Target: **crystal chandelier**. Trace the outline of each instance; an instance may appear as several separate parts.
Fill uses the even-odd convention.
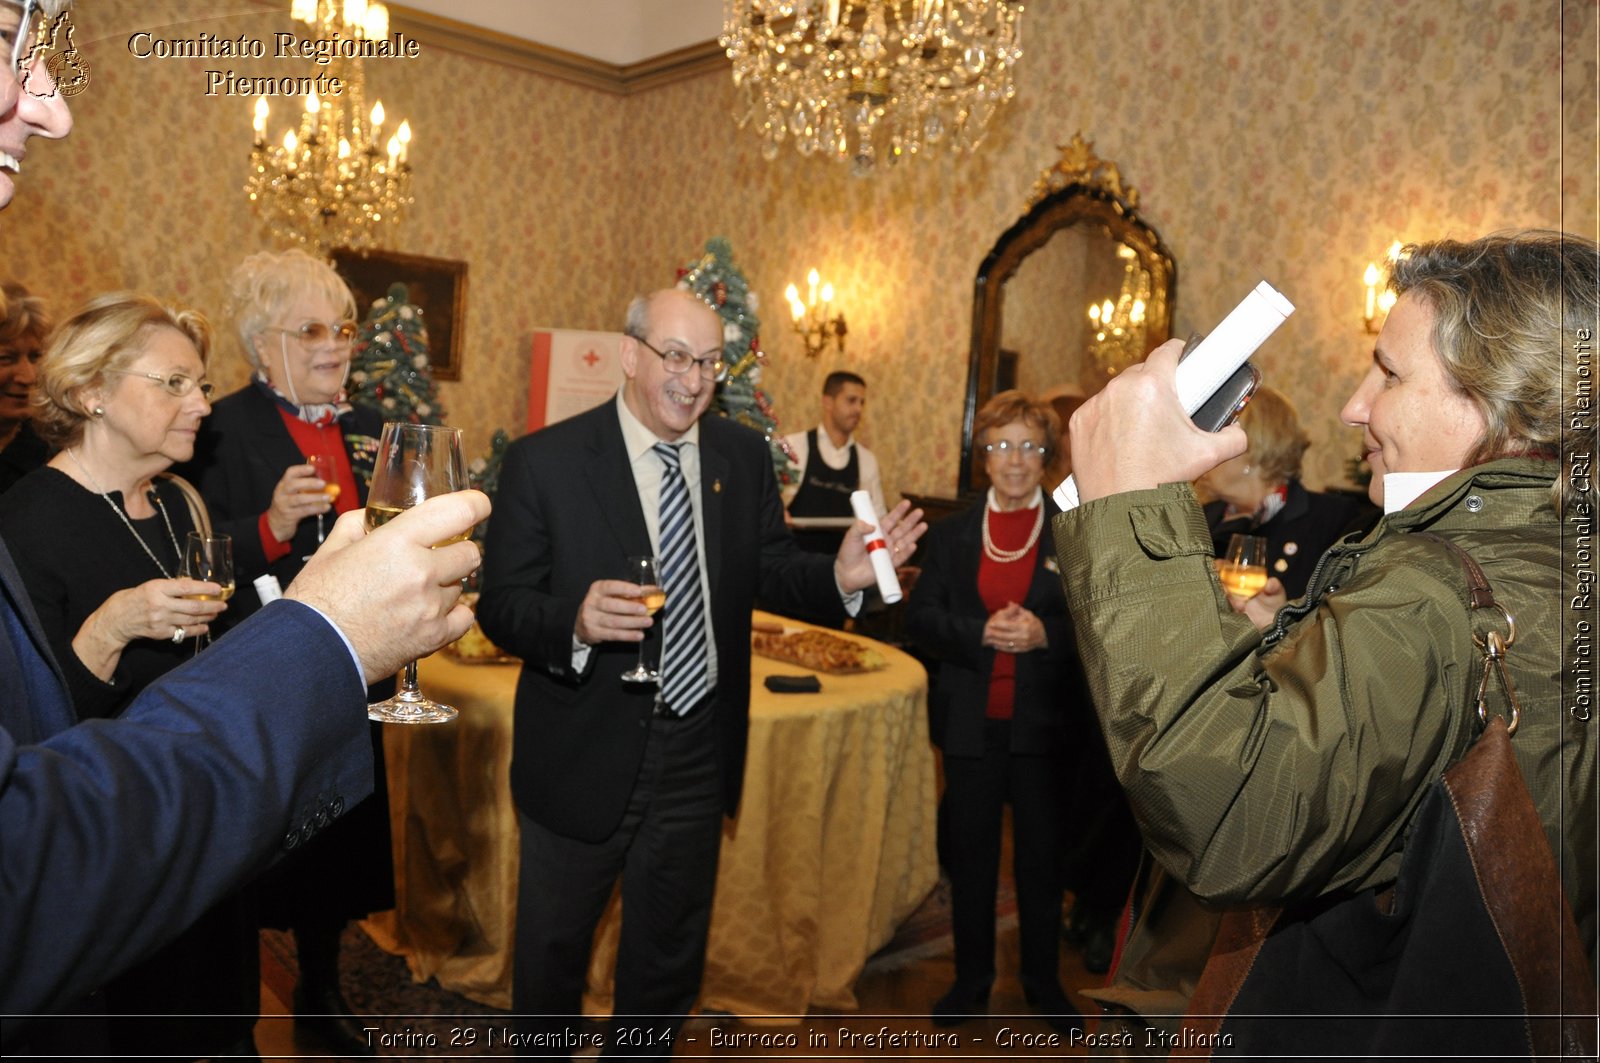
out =
[[[943,146],[955,152],[972,151],[979,145],[996,110],[1016,94],[1011,71],[1021,55],[1020,26],[1024,6],[1016,0],[726,0],[723,32],[719,40],[733,64],[733,82],[741,98],[735,108],[740,126],[753,123],[763,139],[762,155],[774,160],[786,139],[804,156],[819,152],[851,163],[858,176],[871,173],[879,162],[934,152]]]
[[[339,246],[362,248],[373,246],[378,228],[397,222],[404,208],[413,202],[408,154],[412,133],[406,120],[384,141],[385,114],[381,100],[366,110],[362,59],[341,57],[320,70],[344,82],[340,94],[321,97],[308,91],[296,128],[287,129],[277,144],[267,141],[268,102],[264,94],[255,101],[251,170],[244,190],[270,231],[323,251]],[[336,37],[380,42],[388,35],[388,12],[383,4],[352,0],[292,0],[292,17],[310,26],[309,34],[323,41]]]
[[[1141,265],[1136,252],[1125,244],[1117,243],[1117,254],[1123,265],[1123,276],[1117,298],[1089,304],[1088,313],[1090,332],[1088,351],[1092,365],[1106,379],[1143,359],[1146,353],[1146,310],[1151,297],[1151,276]]]

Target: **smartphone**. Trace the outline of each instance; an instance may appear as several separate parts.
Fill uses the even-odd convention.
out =
[[[1251,399],[1262,379],[1261,371],[1248,360],[1222,384],[1191,417],[1192,422],[1205,431],[1215,432],[1232,424]],[[1198,335],[1190,335],[1180,359],[1197,346],[1202,338]]]

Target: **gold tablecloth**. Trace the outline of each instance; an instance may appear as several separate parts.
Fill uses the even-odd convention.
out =
[[[934,763],[926,725],[926,673],[912,657],[880,644],[889,668],[865,675],[821,676],[820,694],[774,695],[761,684],[768,675],[803,673],[799,667],[754,657],[749,753],[739,818],[725,827],[700,1008],[748,1016],[800,1016],[810,1008],[847,1011],[855,1006],[853,987],[867,958],[885,943],[936,883]],[[397,908],[366,923],[378,944],[406,955],[412,973],[491,1006],[509,1008],[519,838],[508,785],[511,717],[517,666],[467,665],[438,654],[420,667],[424,690],[462,710],[455,724],[385,729],[397,875]],[[618,924],[616,902],[597,933],[585,1010],[607,1011]]]

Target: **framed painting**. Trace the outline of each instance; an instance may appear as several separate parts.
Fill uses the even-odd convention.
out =
[[[379,250],[359,251],[340,247],[331,252],[332,263],[354,293],[359,317],[364,318],[373,302],[387,295],[389,288],[399,281],[407,286],[409,302],[421,311],[428,338],[430,369],[435,380],[460,381],[464,336],[467,266],[466,262]]]

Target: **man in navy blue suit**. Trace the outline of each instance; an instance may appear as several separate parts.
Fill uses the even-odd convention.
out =
[[[874,580],[862,534],[847,535],[836,559],[800,551],[786,528],[768,445],[761,435],[727,418],[706,416],[722,361],[723,327],[716,311],[685,290],[667,290],[636,299],[629,310],[619,356],[626,379],[615,400],[515,442],[507,451],[489,542],[479,618],[486,635],[524,661],[517,691],[511,783],[522,832],[513,1003],[528,1031],[561,1045],[577,1019],[593,928],[620,875],[624,910],[616,979],[616,1015],[637,1018],[607,1052],[665,1056],[700,987],[723,816],[734,814],[742,784],[749,708],[751,609],[757,597],[771,608],[837,615]],[[667,602],[654,623],[625,575],[631,555],[657,555]],[[925,527],[904,502],[881,521],[888,546],[903,563]],[[644,639],[646,659],[661,661],[661,685],[625,682]]]
[[[465,633],[472,615],[459,601],[459,581],[481,561],[477,547],[468,541],[432,550],[488,516],[489,500],[475,491],[430,500],[366,537],[360,513],[346,514],[279,603],[267,607],[194,660],[153,684],[118,718],[77,724],[64,683],[10,556],[0,543],[0,1015],[0,1040],[28,1037],[29,1024],[12,1019],[60,1009],[147,954],[269,863],[277,853],[302,843],[372,790],[372,760],[364,708],[365,684]],[[8,204],[27,138],[66,136],[72,117],[40,59],[11,44],[30,39],[25,22],[60,11],[60,0],[0,0],[0,208]]]

